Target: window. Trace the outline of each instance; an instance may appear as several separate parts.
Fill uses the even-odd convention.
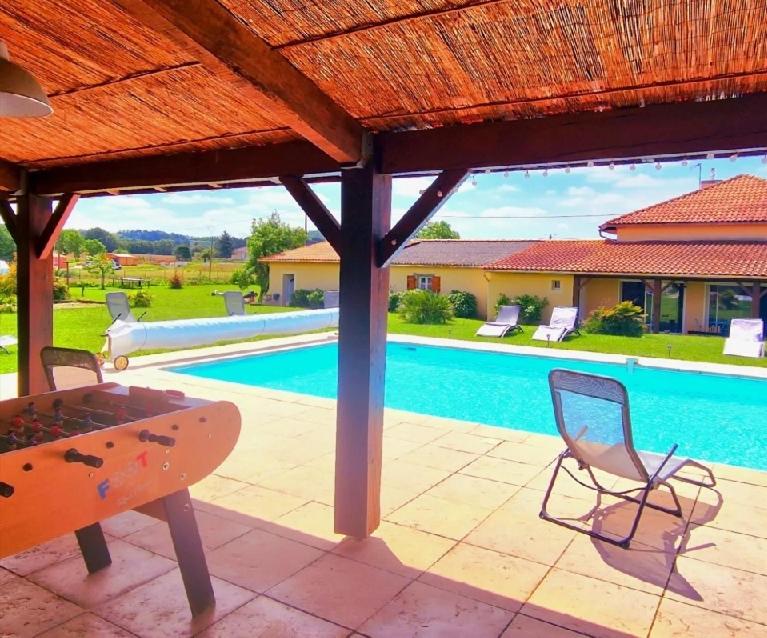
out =
[[[432,290],[432,275],[417,275],[417,287],[422,290]]]
[[[551,289],[554,290],[560,290],[561,288],[561,284],[560,280],[552,280],[551,283]]]
[[[749,290],[734,284],[709,284],[709,302],[708,325],[709,331],[721,334],[728,334],[730,320],[734,318],[750,318],[752,314],[752,298]]]

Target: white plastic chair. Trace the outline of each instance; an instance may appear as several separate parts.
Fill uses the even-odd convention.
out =
[[[550,342],[556,342],[561,341],[570,334],[577,332],[577,325],[578,307],[555,307],[553,311],[548,325],[539,325],[533,335],[532,339]]]
[[[756,318],[752,319],[736,318],[731,320],[729,337],[725,341],[723,354],[727,355],[731,355],[756,358],[760,358],[764,356],[764,327],[762,319]]]
[[[226,310],[228,316],[245,315],[246,313],[244,305],[244,299],[242,293],[237,291],[228,291],[223,293]]]
[[[135,322],[136,319],[131,310],[127,296],[124,292],[111,292],[106,294],[106,305],[111,317],[113,321],[119,320],[127,322]]]
[[[506,305],[500,306],[496,320],[492,322],[487,322],[480,327],[476,332],[476,336],[495,337],[503,337],[510,331],[522,330],[519,324],[520,305]]]

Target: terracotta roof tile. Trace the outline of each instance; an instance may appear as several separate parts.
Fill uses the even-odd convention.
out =
[[[601,229],[607,231],[614,231],[617,226],[633,224],[684,223],[726,223],[767,222],[767,180],[749,175],[741,175],[666,201],[620,216],[602,224]]]
[[[554,240],[536,243],[525,250],[490,264],[487,268],[493,270],[588,273],[601,274],[651,275],[721,277],[767,277],[767,242],[709,241],[683,242],[646,241],[638,242],[620,242],[612,240],[592,240],[558,241]]]

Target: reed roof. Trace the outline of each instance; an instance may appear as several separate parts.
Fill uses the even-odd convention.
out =
[[[232,16],[286,59],[364,128],[373,132],[437,127],[491,120],[505,120],[669,102],[709,100],[767,91],[767,4],[762,0],[388,0],[338,0],[313,4],[300,0],[219,0]],[[115,0],[6,0],[0,8],[0,38],[6,42],[13,58],[35,74],[51,97],[55,115],[43,120],[6,120],[0,128],[0,159],[32,169],[114,159],[271,144],[299,138],[296,132],[263,105],[243,95],[238,86],[215,72],[191,50],[127,14]]]

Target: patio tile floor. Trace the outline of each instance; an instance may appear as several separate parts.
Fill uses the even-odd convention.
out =
[[[334,405],[332,401],[192,379],[149,367],[106,377],[122,383],[180,388],[190,395],[236,401],[243,416],[242,434],[233,455],[214,473],[191,489],[217,597],[217,607],[192,620],[165,525],[133,511],[104,522],[115,564],[88,577],[71,535],[0,561],[0,635],[19,636],[242,636],[455,636],[525,638],[725,636],[767,636],[767,473],[714,465],[720,488],[715,492],[685,485],[679,490],[686,516],[682,519],[648,511],[631,550],[624,550],[541,520],[538,515],[551,470],[547,465],[563,445],[552,437],[391,410],[385,415],[382,526],[365,541],[346,538],[333,532]],[[564,481],[550,505],[551,512],[578,517],[592,508],[591,495]],[[618,534],[627,528],[635,506],[609,500],[587,525]]]

